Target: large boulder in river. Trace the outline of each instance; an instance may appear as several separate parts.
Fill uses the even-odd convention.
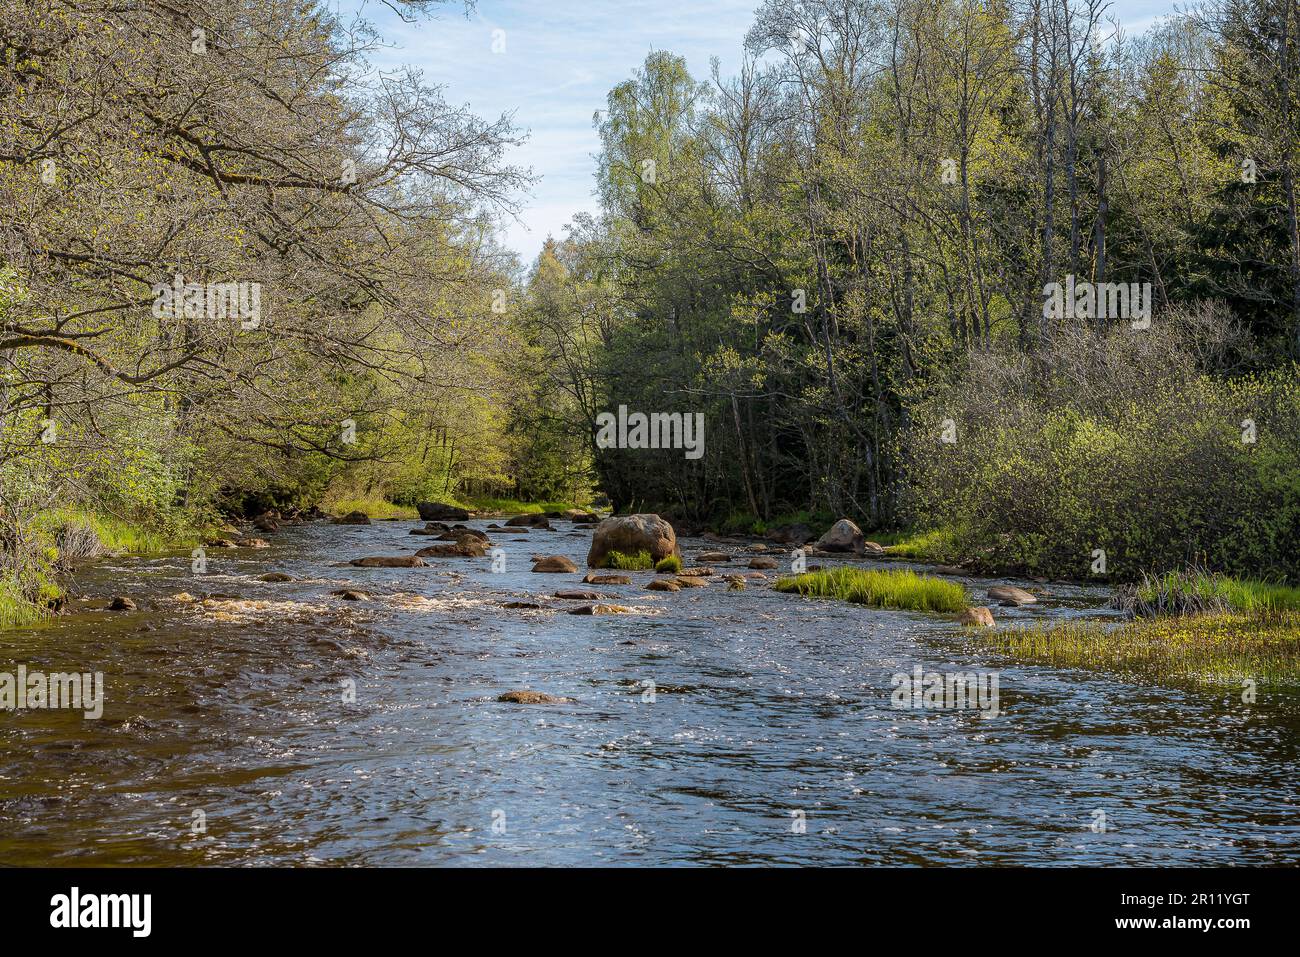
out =
[[[816,548],[823,551],[834,552],[849,552],[861,554],[864,548],[864,537],[857,525],[847,518],[842,518],[833,525],[816,543]]]
[[[601,521],[593,534],[593,541],[587,560],[588,567],[601,567],[606,556],[613,550],[628,555],[643,551],[649,552],[655,563],[670,556],[681,557],[672,525],[657,514],[644,513],[625,516],[614,516]]]
[[[427,522],[436,521],[465,521],[469,519],[469,514],[465,509],[458,507],[436,502],[419,502],[416,506],[421,519]]]

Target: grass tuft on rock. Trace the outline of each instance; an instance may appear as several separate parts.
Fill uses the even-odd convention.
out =
[[[873,570],[844,566],[779,579],[773,587],[779,592],[794,592],[806,596],[836,598],[851,602],[885,608],[940,612],[958,612],[969,606],[965,589],[957,583],[905,570]]]
[[[654,566],[656,572],[677,574],[682,570],[682,563],[680,558],[674,555],[670,555],[658,561]]]
[[[655,563],[650,553],[646,549],[630,554],[614,550],[607,553],[600,567],[609,569],[630,570],[648,570],[655,567]]]

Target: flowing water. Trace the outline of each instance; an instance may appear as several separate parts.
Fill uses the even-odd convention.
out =
[[[580,584],[580,574],[532,574],[531,554],[566,554],[582,568],[591,534],[557,520],[555,530],[492,538],[507,550],[507,571],[494,574],[485,559],[432,559],[430,568],[366,569],[334,565],[361,555],[408,553],[432,540],[409,536],[405,521],[354,527],[315,523],[281,530],[268,550],[210,550],[207,574],[193,574],[189,555],[109,559],[79,573],[75,611],[38,628],[0,633],[0,670],[103,672],[107,691],[102,719],[51,710],[0,711],[0,865],[153,865],[992,864],[1219,865],[1300,863],[1299,700],[1266,692],[1246,707],[1238,689],[1172,690],[1009,660],[940,616],[881,610],[775,593],[759,581],[733,592],[722,581],[676,593]],[[892,676],[918,667],[935,672],[998,671],[1001,714],[891,706]],[[1099,613],[1105,593],[1053,583],[1038,606],[993,609],[1000,621]],[[555,589],[599,590],[635,613],[615,616],[570,616]],[[521,706],[496,700],[516,688],[570,697],[573,703]],[[137,599],[134,613],[99,610],[113,593]],[[344,586],[364,589],[372,601],[345,601],[329,593]],[[297,579],[280,585],[257,580],[272,570]],[[235,596],[187,603],[180,592]],[[686,557],[718,546],[687,539]],[[542,609],[504,609],[510,600],[537,601]],[[964,580],[978,598],[993,580]]]

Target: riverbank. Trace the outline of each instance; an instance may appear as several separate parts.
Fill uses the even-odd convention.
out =
[[[655,592],[653,569],[584,582],[592,532],[564,519],[509,535],[478,518],[465,521],[506,553],[499,573],[490,558],[429,558],[422,567],[356,567],[356,556],[409,554],[430,539],[410,535],[414,521],[340,526],[325,520],[283,524],[261,548],[211,549],[200,573],[186,550],[170,556],[108,556],[79,571],[69,612],[37,628],[0,633],[4,658],[41,671],[102,671],[106,679],[102,719],[28,710],[0,723],[0,741],[14,766],[0,785],[0,857],[10,863],[201,865],[656,864],[1118,865],[1282,863],[1300,861],[1300,834],[1293,812],[1300,790],[1285,758],[1300,717],[1286,699],[1265,697],[1246,723],[1236,697],[1195,690],[1142,688],[1113,674],[1011,659],[944,615],[801,598],[769,589],[780,568],[733,591],[728,583],[767,557],[788,568],[794,546],[679,538],[684,572],[709,562],[703,586]],[[999,672],[1000,716],[894,706],[893,679],[918,667],[925,673]],[[1062,584],[1045,588],[1035,604],[995,609],[1001,628],[1105,615],[1106,589]],[[980,602],[996,585],[1034,587],[1032,582],[944,574]],[[534,573],[534,554],[566,556],[576,572]],[[1089,831],[1090,812],[1100,806],[1115,823],[1114,835]],[[594,617],[572,611],[595,602],[630,610]],[[107,611],[112,595],[133,596],[135,610]],[[792,831],[792,810],[803,810],[807,833]],[[195,810],[204,811],[206,831],[194,831]],[[867,557],[843,563],[881,568]]]

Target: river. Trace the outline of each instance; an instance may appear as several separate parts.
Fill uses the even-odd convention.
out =
[[[1010,660],[941,616],[869,608],[775,593],[759,581],[733,592],[721,581],[675,593],[579,584],[591,533],[556,520],[556,530],[492,538],[506,550],[506,571],[492,573],[489,559],[431,559],[429,568],[365,569],[334,564],[364,555],[409,553],[433,540],[408,535],[411,522],[285,527],[266,549],[209,550],[206,574],[193,573],[189,554],[106,559],[75,576],[73,611],[35,628],[0,632],[0,670],[102,671],[107,687],[102,719],[53,710],[0,711],[0,865],[1164,865],[1297,864],[1300,860],[1299,698],[1263,691],[1255,705],[1242,705],[1238,689],[1168,689]],[[918,667],[937,672],[997,671],[1001,714],[893,707],[891,677]],[[1104,590],[1052,583],[1038,605],[993,609],[1001,624],[1033,618],[1103,613]],[[574,587],[606,593],[633,615],[566,615],[573,602],[539,596]],[[531,573],[531,554],[566,554],[579,565],[578,575]],[[573,703],[525,706],[496,700],[515,688],[571,697]],[[99,610],[114,593],[133,596],[137,612]],[[345,586],[369,592],[371,601],[345,601],[329,593]],[[981,604],[987,585],[1011,579],[963,579]],[[236,596],[204,603],[175,600],[180,592]],[[686,558],[718,545],[684,539]],[[541,610],[503,608],[511,600],[539,601]],[[258,580],[274,570],[294,577],[286,584]]]

